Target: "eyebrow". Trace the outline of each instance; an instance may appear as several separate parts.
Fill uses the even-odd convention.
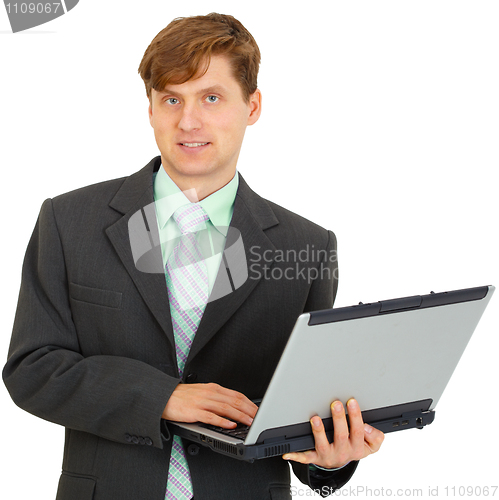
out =
[[[213,93],[228,93],[227,89],[224,87],[220,85],[216,84],[207,88],[201,89],[195,93],[198,95]],[[161,92],[159,93],[164,94],[170,94],[182,97],[182,94],[171,89],[167,88],[166,88]]]

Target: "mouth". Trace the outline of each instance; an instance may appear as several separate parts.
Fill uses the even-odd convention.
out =
[[[211,143],[207,142],[193,142],[189,143],[185,142],[186,143],[179,143],[181,146],[189,148],[200,148],[208,145],[209,144]]]

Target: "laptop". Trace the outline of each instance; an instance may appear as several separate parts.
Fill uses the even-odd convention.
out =
[[[225,429],[201,423],[168,422],[171,431],[185,439],[210,447],[214,451],[234,458],[251,461],[314,448],[314,442],[309,419],[318,414],[323,420],[328,438],[332,443],[333,431],[330,403],[337,399],[344,403],[353,396],[358,401],[365,422],[386,433],[413,428],[423,428],[434,421],[435,408],[495,289],[492,285],[438,293],[434,293],[301,314],[298,318],[251,426],[239,425],[234,429]]]

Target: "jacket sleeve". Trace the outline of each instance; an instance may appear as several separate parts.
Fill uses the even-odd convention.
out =
[[[312,282],[305,307],[304,312],[314,311],[333,307],[337,291],[338,283],[337,241],[333,231],[328,231],[328,240],[325,252],[321,261],[318,266],[317,278]],[[324,497],[333,494],[335,490],[340,488],[349,481],[358,465],[358,461],[353,461],[342,468],[334,471],[314,470],[306,464],[291,461],[293,471],[299,480]]]
[[[116,356],[100,355],[85,357],[81,354],[78,336],[73,320],[70,306],[64,254],[51,200],[47,200],[43,205],[25,256],[19,297],[7,363],[3,370],[3,379],[12,398],[18,406],[39,417],[66,427],[91,433],[117,442],[128,443],[135,437],[143,438],[141,443],[163,448],[161,414],[179,380],[139,360]]]

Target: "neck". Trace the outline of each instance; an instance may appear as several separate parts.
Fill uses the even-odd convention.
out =
[[[186,196],[191,202],[198,202],[209,196],[229,183],[233,178],[235,174],[235,168],[232,170],[224,172],[219,172],[202,175],[182,175],[177,172],[172,171],[163,164],[163,167],[169,176],[178,187]]]

